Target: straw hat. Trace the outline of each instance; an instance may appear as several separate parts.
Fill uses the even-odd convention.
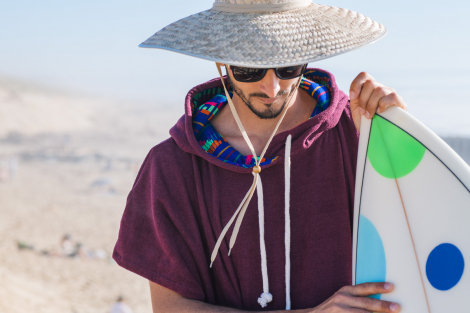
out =
[[[142,43],[139,47],[164,49],[220,63],[250,67],[279,67],[303,64],[327,58],[356,49],[376,41],[386,34],[386,27],[358,13],[345,9],[312,3],[311,0],[216,0],[211,9],[184,18],[167,26]]]

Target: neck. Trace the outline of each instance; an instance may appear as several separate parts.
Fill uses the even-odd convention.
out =
[[[282,112],[275,118],[265,119],[261,119],[254,113],[251,110],[235,92],[232,99],[233,103],[249,137],[257,138],[264,138],[268,139],[273,132],[277,124],[282,117],[283,116]],[[277,133],[282,132],[288,122],[288,115],[290,116],[292,112],[298,105],[298,91],[296,90],[292,96],[291,100],[286,105],[287,107],[283,110],[287,110],[286,115],[281,123],[280,127],[278,128]],[[233,122],[236,121],[232,118]]]
[[[232,101],[236,109],[242,123],[253,145],[258,156],[259,156],[269,139],[282,115],[282,112],[278,117],[271,119],[261,119],[253,113],[238,95],[234,94]],[[289,130],[306,121],[310,117],[312,110],[316,103],[316,101],[301,89],[297,89],[294,93],[288,105],[286,114],[279,127],[276,133],[280,133]],[[228,105],[210,122],[217,131],[237,150],[244,155],[249,155],[251,153],[242,136]]]

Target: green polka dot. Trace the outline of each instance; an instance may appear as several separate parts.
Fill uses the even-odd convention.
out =
[[[387,178],[399,178],[405,176],[413,171],[423,158],[426,148],[420,143],[408,134],[393,124],[376,114],[372,121],[372,126],[371,130],[367,155],[374,169],[381,175]]]

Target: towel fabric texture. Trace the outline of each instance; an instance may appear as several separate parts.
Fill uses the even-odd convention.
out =
[[[248,310],[263,310],[257,302],[263,288],[257,199],[250,202],[231,255],[227,256],[230,236],[225,237],[213,266],[209,268],[211,253],[220,234],[253,182],[251,163],[245,158],[241,166],[232,160],[207,152],[195,136],[194,117],[200,107],[224,92],[220,80],[216,78],[192,89],[186,97],[184,114],[170,131],[171,137],[151,149],[142,166],[127,200],[113,257],[119,265],[143,277],[189,298],[213,304]],[[290,288],[292,309],[312,308],[323,302],[343,286],[351,284],[352,217],[358,135],[351,116],[348,98],[337,86],[333,75],[321,69],[308,69],[305,76],[308,81],[328,88],[329,103],[323,110],[312,108],[313,117],[295,128],[275,135],[266,154],[266,161],[260,174],[263,181],[264,223],[264,237],[270,292],[274,297],[265,310],[277,310],[286,308],[285,263],[284,165],[286,137],[291,134],[290,161]]]

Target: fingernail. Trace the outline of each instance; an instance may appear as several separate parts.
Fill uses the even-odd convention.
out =
[[[369,119],[370,119],[370,114],[367,110],[365,113],[365,117]]]
[[[399,309],[399,305],[395,303],[391,303],[393,304],[390,304],[390,310],[394,312],[397,312]]]
[[[391,290],[393,286],[391,283],[386,283],[385,282],[384,287],[386,290]]]
[[[358,107],[359,111],[361,115],[364,115],[365,112],[364,109],[363,109],[360,107]]]
[[[355,98],[355,92],[351,91],[350,94],[350,100],[354,100]]]

